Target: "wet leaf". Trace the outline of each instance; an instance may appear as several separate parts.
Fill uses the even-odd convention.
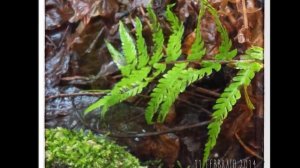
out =
[[[132,10],[133,8],[142,7],[146,8],[149,3],[152,1],[150,0],[133,0],[133,3],[132,1],[131,6]]]
[[[191,47],[195,40],[195,32],[193,32],[188,35],[187,36],[184,40],[182,47],[182,53],[188,55],[191,53]]]
[[[69,0],[69,1],[71,4],[73,11],[74,9],[74,14],[69,20],[69,22],[74,23],[72,22],[77,22],[87,16],[88,14],[91,10],[92,5],[97,2],[99,3],[99,1],[91,0]],[[86,23],[88,23],[87,21]]]
[[[201,143],[198,141],[194,139],[196,138],[190,137],[184,137],[183,140],[183,142],[186,146],[189,152],[197,152],[200,148]]]
[[[156,137],[150,137],[143,141],[139,144],[136,150],[138,150],[140,155],[156,157],[154,158],[158,159],[162,159],[166,167],[171,168],[173,168],[178,156],[180,150],[180,146],[179,139],[176,135],[172,133],[171,133],[160,135]],[[166,126],[162,125],[156,125],[157,130],[160,131],[168,129]]]
[[[46,68],[45,72],[46,78],[46,85],[53,86],[59,83],[61,76],[61,75],[65,74],[68,70],[70,58],[70,56],[68,52],[65,47],[62,47],[54,56],[46,60]]]
[[[45,1],[45,5],[46,7],[53,6],[58,6],[62,3],[60,1],[62,0],[47,0]]]
[[[46,24],[46,30],[52,30],[56,28],[60,27],[63,21],[62,17],[60,16],[62,15],[58,8],[53,8],[51,9],[46,12],[46,16],[45,20]]]
[[[73,17],[68,21],[72,22],[76,22],[83,19],[83,20],[85,24],[89,23],[90,19],[97,16],[108,17],[112,16],[118,9],[119,7],[116,1],[117,0],[69,0],[75,13],[74,13]]]
[[[95,5],[93,5],[93,7],[90,13],[90,17],[101,16],[106,18],[113,17],[114,14],[118,11],[119,7],[119,6],[116,0],[101,0],[99,4]]]

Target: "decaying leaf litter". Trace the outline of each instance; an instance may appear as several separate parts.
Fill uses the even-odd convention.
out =
[[[123,135],[123,137],[114,137],[120,144],[128,146],[129,150],[143,161],[155,159],[163,161],[165,167],[175,167],[177,159],[183,167],[195,165],[194,160],[201,160],[201,156],[207,134],[206,127],[183,128],[193,124],[209,121],[212,106],[220,93],[232,78],[236,72],[226,67],[220,72],[214,74],[207,79],[202,80],[189,87],[177,100],[165,123],[152,126],[147,125],[144,120],[143,108],[149,99],[148,95],[137,96],[113,108],[104,121],[100,120],[97,113],[87,118],[82,118],[82,111],[91,103],[98,99],[120,79],[120,74],[117,67],[113,62],[104,42],[104,38],[120,48],[120,42],[118,30],[118,22],[122,19],[132,33],[134,30],[134,18],[139,17],[144,25],[143,34],[147,44],[151,44],[149,21],[145,7],[151,2],[148,0],[46,0],[46,75],[46,128],[61,126],[71,129],[91,129],[97,132],[110,132],[115,135]],[[219,141],[213,152],[214,157],[220,159],[255,159],[262,167],[262,161],[259,157],[263,155],[263,72],[260,72],[255,78],[248,90],[249,95],[256,108],[253,112],[247,108],[245,99],[240,100],[223,125]],[[211,0],[210,3],[218,10],[222,23],[227,30],[233,42],[233,46],[238,49],[238,53],[242,54],[248,48],[253,45],[263,47],[263,1],[255,0]],[[194,30],[196,26],[199,9],[197,1],[187,0],[172,1],[168,0],[153,0],[153,7],[160,20],[164,34],[170,34],[170,27],[163,20],[166,5],[176,3],[174,11],[184,24],[185,29],[182,50],[184,54],[190,52],[190,48],[195,36]],[[211,15],[206,14],[201,24],[202,35],[208,52],[207,57],[211,57],[217,53],[220,39]],[[171,129],[170,133],[151,136],[151,133],[160,133]],[[83,90],[99,90],[96,92],[88,92]],[[172,129],[183,126],[182,130]],[[137,133],[142,136],[134,137]]]

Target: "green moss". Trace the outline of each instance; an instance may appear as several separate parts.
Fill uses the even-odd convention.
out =
[[[46,129],[46,167],[59,167],[90,168],[120,168],[118,167],[127,168],[141,168],[139,160],[126,151],[123,147],[117,145],[113,142],[108,140],[103,137],[94,135],[90,132],[76,131],[72,131],[62,128],[57,128],[55,129]]]

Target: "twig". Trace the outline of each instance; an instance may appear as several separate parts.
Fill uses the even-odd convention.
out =
[[[244,27],[246,29],[248,29],[248,23],[247,12],[245,0],[242,0],[243,12]]]
[[[123,76],[121,74],[117,74],[119,75],[112,76],[112,79],[119,79]]]
[[[122,138],[128,138],[143,137],[156,136],[169,133],[182,131],[184,130],[207,125],[211,122],[209,121],[203,121],[205,122],[200,122],[195,124],[189,125],[185,125],[172,128],[167,130],[161,131],[152,132],[142,133],[135,133],[137,134],[129,133],[115,133],[104,131],[99,130],[91,127],[85,123],[83,123],[86,127],[92,130],[97,133],[102,134],[104,134],[111,137]]]
[[[62,47],[61,46],[66,36],[67,32],[68,31],[70,26],[68,25],[65,31],[64,32],[63,36],[60,41],[58,47]]]
[[[61,78],[61,80],[66,81],[80,80],[88,80],[86,81],[91,80],[89,77],[79,76],[72,76],[70,77],[65,77]]]
[[[177,99],[177,100],[187,104],[191,106],[193,106],[200,109],[206,113],[210,115],[211,115],[211,112],[203,107],[193,103],[189,102],[189,101],[178,98]]]
[[[88,77],[82,76],[78,76],[64,77],[60,79],[63,81],[68,81],[69,84],[83,85],[90,84],[97,80],[97,79],[101,77],[101,75],[99,75],[101,71],[95,76],[92,76],[92,75]]]
[[[142,6],[138,7],[138,8],[141,12],[142,16],[145,16],[146,15],[144,10]]]
[[[235,136],[238,141],[241,145],[246,151],[248,153],[262,160],[263,160],[263,157],[262,157],[255,152],[246,145],[241,139],[237,133],[235,133]]]
[[[103,32],[104,28],[103,26],[99,32],[96,37],[90,45],[89,48],[84,52],[87,53],[89,53],[87,54],[91,53],[91,52],[99,38]]]
[[[46,97],[46,99],[44,100],[48,101],[52,99],[58,98],[69,97],[84,96],[101,96],[107,93],[108,92],[99,93],[99,92],[97,93],[79,93],[65,94],[61,94],[53,96]]]
[[[229,0],[223,0],[221,3],[221,8],[224,12],[226,5],[227,7],[228,1]]]
[[[253,168],[259,168],[264,161],[262,160]]]
[[[202,93],[213,96],[214,97],[219,98],[220,96],[220,94],[214,91],[209,90],[201,87],[197,87],[193,85],[192,85],[196,90],[197,92]]]
[[[55,44],[51,38],[47,35],[45,36],[48,41],[53,45],[51,46],[54,46],[55,51],[57,48],[56,44]]]
[[[144,10],[142,6],[140,6],[139,9],[141,12],[143,17],[144,16],[146,15]],[[145,21],[148,27],[151,28],[151,24],[148,19],[145,19]]]
[[[111,137],[120,138],[130,138],[143,137],[156,136],[169,133],[183,131],[187,129],[189,129],[203,126],[207,125],[212,121],[205,121],[189,125],[178,126],[167,130],[153,132],[139,133],[133,134],[135,133],[116,133],[105,131],[104,131],[90,127],[83,119],[80,114],[75,105],[74,101],[72,101],[72,103],[75,108],[75,110],[79,119],[84,126],[93,131],[97,133],[106,135]]]
[[[207,99],[209,101],[215,101],[215,99],[201,94],[192,92],[193,91],[185,91],[185,95],[186,94],[193,96],[198,97],[202,99]]]
[[[137,115],[121,123],[130,123],[139,118],[145,115],[142,113],[141,113]]]

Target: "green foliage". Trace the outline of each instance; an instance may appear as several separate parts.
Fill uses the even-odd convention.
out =
[[[136,67],[135,67],[137,63],[136,54],[137,56],[135,44],[132,38],[126,29],[122,21],[120,21],[119,24],[119,31],[122,44],[123,51],[125,58],[126,62],[126,66],[123,69],[124,76],[129,76],[131,72],[131,71],[136,69]]]
[[[208,11],[210,12],[214,19],[217,27],[217,29],[220,34],[222,40],[221,44],[219,48],[219,53],[214,57],[218,60],[230,60],[235,57],[237,53],[237,49],[231,50],[230,52],[231,46],[232,48],[232,43],[230,39],[227,31],[224,26],[223,26],[221,22],[218,14],[216,10],[208,3],[206,3]]]
[[[72,131],[62,128],[56,128],[54,129],[46,129],[46,167],[66,167],[83,168],[81,167],[90,168],[114,168],[118,167],[131,168],[137,168],[141,167],[138,159],[133,156],[124,149],[124,148],[117,145],[113,142],[106,139],[102,136],[95,136],[90,132],[76,131]]]
[[[203,78],[205,74],[208,75],[213,72],[209,71],[210,73],[207,73],[207,68],[202,69],[194,72],[193,69],[187,69],[187,63],[176,63],[174,67],[165,74],[163,76],[158,82],[157,86],[153,90],[151,94],[151,98],[145,111],[145,118],[148,124],[151,124],[155,114],[158,112],[157,122],[163,122],[171,107],[180,93],[182,92],[192,83]],[[170,23],[172,28],[173,33],[170,37],[168,42],[166,63],[167,62],[175,61],[181,54],[181,40],[183,33],[183,26],[178,19],[175,14],[171,12],[170,7],[175,5],[171,5],[167,7],[166,14],[167,19]],[[188,58],[195,59],[201,59],[205,52],[204,45],[200,32],[201,31],[197,29],[201,26],[195,28],[199,35],[192,47],[192,52],[193,56],[188,55]],[[204,12],[202,11],[199,16],[199,20],[200,20]]]
[[[199,70],[191,68],[186,69],[187,63],[181,63],[175,64],[173,68],[166,73],[159,81],[158,84],[151,94],[151,98],[145,111],[145,117],[148,124],[154,123],[152,121],[155,114],[159,111],[159,116],[158,114],[157,122],[163,122],[171,107],[180,93],[184,91],[190,84],[203,78],[204,76],[209,75],[213,72],[213,70],[219,71],[221,67],[219,63],[207,63],[209,62],[203,64],[203,68]]]
[[[96,102],[91,105],[86,109],[84,113],[86,114],[102,106],[101,115],[104,116],[108,109],[110,107],[125,100],[142,92],[143,88],[147,86],[149,82],[146,78],[148,75],[150,71],[150,67],[144,67],[139,70],[133,70],[130,76],[122,78],[114,87],[109,94],[100,99]]]
[[[191,53],[187,58],[187,60],[199,60],[199,62],[204,55],[205,55],[206,51],[206,49],[204,47],[204,42],[202,38],[201,31],[201,20],[205,12],[205,7],[202,3],[201,6],[200,12],[198,17],[197,26],[195,32],[196,30],[196,37],[194,42],[191,47]]]
[[[160,25],[158,21],[155,13],[151,6],[152,5],[148,5],[147,9],[149,17],[150,20],[152,24],[151,23],[152,37],[154,45],[153,54],[149,63],[151,65],[158,62],[162,58],[163,54],[164,41],[164,37],[163,32]]]
[[[180,72],[186,68],[187,64],[185,63],[175,64],[173,68],[166,74],[160,79],[158,84],[151,94],[151,99],[146,110],[145,117],[148,124],[153,123],[152,120],[153,117],[161,105],[160,111],[157,122],[163,122],[171,106],[175,100],[177,96],[174,94],[176,89],[177,93],[178,91],[180,82],[178,81],[180,77]],[[179,20],[177,16],[170,9],[176,4],[172,4],[167,6],[166,13],[166,20],[170,23],[171,27],[172,34],[169,38],[166,51],[167,56],[166,57],[166,63],[176,61],[181,54],[181,40],[183,35],[184,29],[183,24]],[[178,82],[176,87],[174,82]]]
[[[209,135],[204,151],[203,164],[202,166],[204,167],[207,161],[211,151],[216,144],[217,138],[220,132],[222,123],[234,106],[241,96],[240,89],[244,86],[248,86],[255,75],[256,72],[259,72],[262,67],[262,64],[258,62],[251,62],[253,63],[245,62],[237,62],[236,65],[236,69],[240,69],[236,76],[232,79],[232,83],[228,86],[217,100],[215,105],[213,107],[214,111],[212,117],[212,121],[208,127],[208,135]],[[262,50],[261,48],[257,47],[248,49],[246,53],[250,59],[253,54],[258,58],[263,58],[262,51],[260,56],[254,54]]]
[[[263,48],[255,46],[252,46],[250,49],[246,50],[245,55],[241,56],[241,59],[248,60],[246,59],[251,60],[255,59],[258,60],[263,60]]]
[[[113,59],[113,60],[121,71],[123,75],[124,74],[125,74],[127,73],[123,71],[123,67],[127,64],[126,63],[125,59],[122,54],[111,45],[111,43],[110,43],[105,40],[106,45]]]
[[[159,79],[159,82],[156,87],[151,94],[151,99],[148,104],[148,106],[145,111],[145,117],[148,124],[153,123],[152,119],[154,115],[159,109],[159,108],[161,104],[160,114],[159,112],[158,122],[163,122],[165,117],[168,112],[168,111],[172,104],[171,102],[175,102],[176,97],[174,94],[176,89],[176,91],[180,90],[180,86],[177,85],[181,83],[180,81],[179,83],[179,78],[181,77],[180,72],[184,70],[186,67],[187,63],[178,63],[180,64],[175,64],[175,66],[164,75],[163,74],[163,78]],[[177,86],[174,88],[175,84]]]
[[[184,32],[184,28],[182,23],[179,20],[176,15],[172,12],[170,8],[174,6],[176,4],[172,4],[167,6],[166,14],[166,18],[171,25],[172,34],[171,35],[169,38],[167,47],[166,52],[167,55],[166,62],[169,62],[176,61],[181,54],[181,40]]]
[[[171,25],[172,30],[178,30],[182,29],[183,25],[180,21],[178,17],[171,11],[171,7],[172,9],[175,5],[176,4],[171,4],[167,6],[166,13],[166,18]]]
[[[84,112],[86,114],[98,108],[102,108],[101,110],[101,114],[103,117],[110,107],[142,92],[143,88],[145,88],[154,78],[163,73],[166,68],[166,65],[160,64],[158,62],[162,55],[162,47],[155,47],[153,56],[148,66],[148,59],[147,48],[145,48],[145,41],[142,35],[142,25],[139,19],[136,19],[136,31],[137,41],[138,57],[136,53],[136,48],[133,40],[126,29],[123,23],[120,21],[119,31],[121,39],[124,56],[126,64],[119,61],[122,55],[113,48],[110,43],[107,42],[109,50],[114,60],[120,69],[123,76],[124,76],[114,87],[110,93],[97,101],[88,107]],[[167,18],[174,29],[174,34],[177,34],[168,43],[168,48],[172,48],[178,51],[172,50],[170,58],[168,55],[167,59],[172,60],[176,57],[179,57],[181,53],[181,42],[175,39],[177,38],[181,39],[183,31],[183,25],[179,21],[175,14],[170,11],[170,6],[168,6],[169,10],[167,16]],[[164,39],[161,28],[159,28],[159,24],[153,10],[148,7],[148,11],[150,11],[150,16],[151,20],[155,21],[154,26],[154,45],[160,44],[161,38]],[[136,69],[136,64],[139,66]]]
[[[233,81],[224,91],[213,107],[212,121],[208,127],[208,139],[204,149],[203,166],[204,166],[211,152],[217,141],[218,134],[220,133],[222,123],[241,96],[240,89],[248,86],[255,75],[263,66],[260,61],[263,60],[263,49],[259,47],[254,46],[247,50],[240,60],[232,60],[237,54],[237,49],[232,49],[232,43],[226,30],[222,24],[216,10],[206,0],[202,0],[196,30],[196,38],[191,47],[191,54],[188,55],[186,60],[177,61],[181,54],[181,41],[184,31],[184,27],[176,15],[170,10],[174,5],[168,5],[166,10],[165,17],[171,28],[171,34],[168,39],[165,56],[163,52],[165,38],[158,20],[151,6],[147,6],[148,16],[151,22],[150,26],[152,33],[153,46],[149,47],[149,52],[142,34],[143,27],[141,21],[137,18],[135,19],[136,41],[136,45],[126,29],[123,23],[120,21],[119,31],[122,43],[122,47],[123,53],[118,52],[111,44],[107,42],[108,49],[121,72],[123,77],[113,88],[108,94],[91,105],[85,110],[85,114],[89,113],[97,108],[101,108],[101,113],[103,117],[110,107],[142,92],[154,79],[159,79],[152,91],[148,105],[145,110],[145,118],[148,124],[156,122],[163,123],[172,105],[178,96],[192,83],[200,80],[204,77],[210,75],[214,72],[220,71],[221,67],[221,63],[228,63],[240,71],[234,76]],[[219,48],[219,53],[215,55],[214,60],[203,60],[206,53],[204,42],[201,33],[201,19],[206,12],[209,12],[213,17],[220,35],[221,41]],[[200,68],[189,67],[191,62],[200,64]]]
[[[149,61],[149,57],[147,51],[147,47],[145,41],[145,40],[142,35],[142,24],[140,20],[141,19],[136,18],[135,20],[136,26],[136,35],[137,39],[136,43],[138,52],[138,66],[137,68],[139,69],[147,65],[148,61]]]

